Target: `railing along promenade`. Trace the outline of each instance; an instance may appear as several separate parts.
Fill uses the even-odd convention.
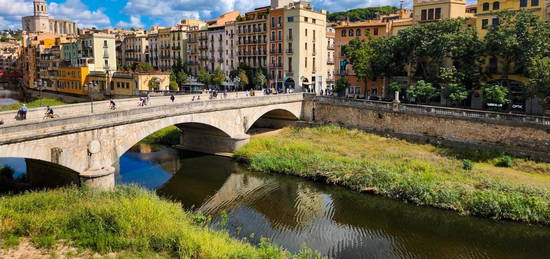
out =
[[[497,112],[455,108],[432,106],[426,105],[404,104],[397,104],[390,102],[365,100],[348,98],[344,98],[324,96],[316,96],[314,98],[317,103],[363,108],[374,110],[399,112],[401,113],[423,115],[443,117],[462,119],[469,119],[481,121],[507,123],[505,122],[537,126],[550,127],[550,117]]]

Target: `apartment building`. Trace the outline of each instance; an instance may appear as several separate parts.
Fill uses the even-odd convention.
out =
[[[473,13],[466,13],[466,0],[414,0],[413,7],[413,19],[416,24],[420,23],[433,22],[438,21],[443,19],[458,18],[466,18],[473,17]]]
[[[208,28],[205,28],[198,31],[197,30],[198,40],[198,61],[199,71],[201,67],[202,68],[207,69],[209,64],[208,49]],[[197,74],[198,76],[198,71]]]
[[[544,0],[481,0],[477,2],[477,12],[475,13],[477,29],[478,33],[480,37],[484,37],[487,33],[490,27],[498,26],[500,22],[498,18],[495,13],[503,10],[516,10],[527,9],[531,10],[536,14],[543,18],[545,17],[544,8]]]
[[[171,34],[171,28],[163,28],[158,30],[158,43],[159,55],[158,68],[164,71],[171,69],[173,64],[171,52],[172,52],[171,45],[172,41]]]
[[[336,32],[333,24],[328,24],[326,28],[327,28],[326,34],[327,50],[327,61],[326,65],[327,71],[327,75],[326,79],[327,89],[329,89],[333,90],[335,86],[335,40]]]
[[[345,77],[351,85],[346,95],[350,97],[376,99],[382,97],[385,91],[385,82],[384,78],[378,78],[375,80],[362,80],[357,77],[353,68],[347,61],[347,60],[343,53],[343,47],[348,44],[351,40],[358,38],[368,42],[372,38],[385,37],[390,36],[391,30],[390,23],[379,21],[381,20],[368,20],[368,21],[352,23],[342,23],[336,26],[335,25],[336,41],[335,52],[337,68],[337,78]]]
[[[146,34],[141,33],[139,34],[135,34],[126,36],[123,41],[121,47],[123,52],[122,61],[122,65],[127,68],[132,66],[141,62],[148,62],[150,55],[147,50],[149,49],[149,42],[148,38]]]
[[[165,91],[169,89],[170,76],[168,72],[134,72],[122,71],[113,73],[93,72],[89,73],[87,80],[90,84],[97,86],[98,92],[111,97],[120,97],[137,96],[145,92],[152,91]]]
[[[238,36],[237,31],[238,31],[236,21],[226,22],[224,29],[225,31],[225,38],[223,46],[222,46],[224,54],[225,60],[225,65],[223,66],[223,70],[226,77],[229,78],[231,71],[235,70],[239,65],[239,59],[237,54],[238,52],[237,47],[238,42],[237,40]]]
[[[225,35],[225,26],[213,26],[208,28],[207,39],[208,37],[208,43],[207,41],[208,49],[207,55],[208,61],[207,70],[211,73],[215,71],[218,67],[223,70],[225,64],[224,59],[225,61],[225,56],[223,47]]]
[[[158,31],[150,31],[147,33],[147,37],[148,45],[146,49],[146,55],[147,53],[149,58],[147,61],[153,68],[158,69],[159,67],[159,54],[158,35]]]
[[[285,54],[285,62],[284,67],[285,71],[284,80],[284,84],[286,88],[292,88],[298,91],[320,92],[321,90],[326,91],[327,62],[326,11],[324,10],[318,11],[314,10],[312,4],[308,2],[301,1],[288,4],[284,8],[284,28],[287,41],[283,44],[288,48]]]
[[[8,75],[8,73],[14,73],[19,70],[18,63],[21,51],[21,44],[19,43],[0,42],[0,71],[2,71],[2,77]]]
[[[267,28],[267,20],[270,8],[268,7],[261,7],[247,13],[243,16],[238,17],[236,22],[237,28],[238,38],[237,42],[238,46],[238,56],[239,64],[244,64],[254,68],[267,68],[267,45],[268,41],[267,36],[268,31]]]
[[[284,81],[284,46],[285,38],[284,28],[285,28],[283,19],[285,11],[284,6],[278,9],[273,9],[269,12],[268,21],[269,48],[268,59],[269,64],[268,67],[268,77],[270,86],[275,89],[282,89]],[[292,42],[288,49],[288,50],[292,50]],[[280,2],[279,0],[274,2]]]

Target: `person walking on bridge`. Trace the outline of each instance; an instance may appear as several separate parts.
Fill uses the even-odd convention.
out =
[[[26,120],[27,111],[28,111],[26,104],[23,104],[20,108],[18,112],[18,119],[22,120]]]
[[[170,99],[173,104],[175,100],[175,96],[172,94],[171,93]]]

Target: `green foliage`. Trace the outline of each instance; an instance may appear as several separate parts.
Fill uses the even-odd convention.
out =
[[[455,105],[460,105],[463,101],[467,99],[469,93],[468,92],[465,87],[459,84],[454,83],[450,83],[452,84],[447,85],[444,90],[445,97],[449,102],[450,104]]]
[[[199,69],[199,73],[197,79],[200,82],[204,84],[209,84],[211,80],[212,76],[202,67]]]
[[[467,159],[464,159],[463,162],[463,169],[469,171],[473,170],[474,168],[474,164],[471,160]]]
[[[38,99],[28,103],[26,103],[26,105],[29,109],[32,108],[37,108],[49,106],[55,106],[67,104],[63,102],[55,99]],[[15,103],[17,104],[13,104],[0,106],[0,111],[18,110],[21,106],[21,104]]]
[[[498,85],[485,85],[483,88],[484,96],[483,94],[484,102],[487,103],[506,104],[510,102],[511,101],[507,98],[508,94],[508,90],[506,87]]]
[[[401,83],[394,81],[393,81],[389,84],[389,88],[392,93],[394,93],[401,90]]]
[[[211,77],[211,81],[213,84],[221,86],[225,81],[225,76],[223,72],[220,67],[217,67]]]
[[[177,91],[179,90],[179,86],[177,82],[175,81],[170,81],[169,87],[170,91]]]
[[[265,87],[267,83],[267,79],[264,74],[260,71],[258,71],[254,79],[254,83],[255,85],[260,87],[261,88]]]
[[[284,173],[344,186],[357,191],[367,191],[416,204],[453,210],[463,214],[535,223],[550,224],[550,194],[547,189],[528,184],[516,184],[518,174],[511,175],[509,182],[500,177],[488,177],[483,169],[476,170],[472,161],[431,155],[435,148],[376,136],[354,130],[349,130],[334,126],[323,126],[315,128],[291,128],[279,136],[270,136],[254,137],[249,144],[238,150],[235,154],[240,161],[246,161],[251,169],[266,172]],[[367,153],[368,160],[363,158],[362,153]],[[493,166],[485,162],[484,167]],[[494,166],[491,170],[502,170]],[[466,175],[463,170],[469,170]]]
[[[371,63],[375,60],[375,49],[369,44],[363,40],[359,38],[355,38],[343,47],[343,51],[344,55],[352,66],[357,76],[360,80],[375,79],[376,75],[372,69]]]
[[[374,19],[377,17],[377,13],[381,15],[388,14],[392,14],[399,10],[398,8],[391,6],[382,6],[380,7],[358,8],[340,12],[331,13],[327,16],[327,20],[330,22],[345,21],[349,20],[350,22],[370,20],[370,19]]]
[[[536,57],[532,59],[529,65],[528,69],[529,77],[529,81],[526,87],[528,96],[539,98],[547,108],[550,108],[550,56],[545,57]]]
[[[308,255],[293,255],[264,241],[258,248],[230,237],[226,232],[217,232],[193,223],[193,214],[182,210],[181,205],[163,200],[154,194],[140,188],[128,186],[119,186],[116,190],[100,192],[83,188],[75,189],[61,189],[38,192],[29,192],[21,195],[0,197],[0,238],[3,242],[21,237],[27,237],[38,247],[51,247],[62,240],[66,240],[78,248],[88,249],[104,254],[112,252],[126,254],[132,259],[140,255],[156,258],[160,256],[167,256],[177,258],[316,258]]]
[[[179,85],[186,84],[188,81],[188,76],[182,69],[181,71],[177,72],[176,77],[176,81]]]
[[[244,87],[245,86],[249,85],[249,79],[245,71],[243,70],[242,69],[239,73],[240,85]]]
[[[488,33],[485,37],[485,43],[486,53],[491,56],[501,57],[503,63],[503,74],[506,75],[517,72],[526,75],[532,58],[539,56],[550,56],[550,43],[547,38],[550,38],[550,22],[546,21],[541,21],[538,15],[535,14],[530,10],[523,9],[519,11],[512,11],[506,10],[498,13],[499,21],[499,26],[494,26],[490,28]]]
[[[431,83],[428,83],[422,80],[419,80],[416,85],[412,86],[408,89],[408,93],[409,97],[414,99],[418,102],[421,102],[428,103],[432,97],[434,97],[436,93],[436,89],[433,87]]]
[[[346,89],[350,87],[350,85],[346,77],[341,77],[337,79],[335,83],[335,92],[339,94],[343,94],[344,93]]]
[[[132,70],[138,72],[143,72],[152,71],[153,69],[153,67],[147,62],[142,61],[142,62],[134,64]]]
[[[154,144],[173,145],[178,144],[180,140],[180,130],[175,126],[171,126],[162,129],[148,136],[141,141],[143,143],[150,144]]]
[[[501,157],[496,165],[500,167],[512,167],[513,165],[513,160],[510,156],[506,155],[501,156]]]

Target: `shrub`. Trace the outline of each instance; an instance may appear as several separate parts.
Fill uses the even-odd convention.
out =
[[[501,156],[497,164],[496,165],[500,167],[512,167],[513,165],[513,160],[510,156],[506,155],[502,155],[504,156]]]
[[[463,162],[463,169],[469,171],[473,170],[474,166],[474,164],[471,160],[467,159],[464,159]]]

